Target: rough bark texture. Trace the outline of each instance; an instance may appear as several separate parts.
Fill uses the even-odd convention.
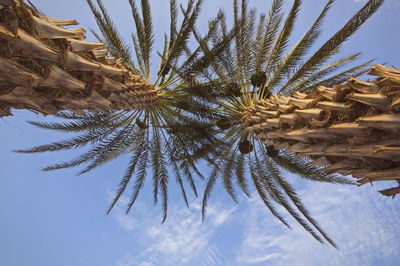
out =
[[[255,134],[255,138],[259,139],[278,150],[282,149],[289,152],[294,152],[300,157],[309,157],[315,166],[322,166],[327,173],[336,173],[344,175],[352,175],[360,185],[377,181],[400,180],[400,71],[392,67],[386,67],[382,65],[373,65],[369,74],[378,78],[373,81],[365,82],[351,77],[346,84],[333,86],[333,88],[319,86],[316,92],[306,93],[295,92],[291,97],[275,95],[266,100],[259,100],[255,105],[244,112],[242,117],[243,125],[248,131]],[[400,186],[380,191],[383,195],[392,196],[400,193]]]
[[[69,110],[81,114],[85,109],[91,111],[126,110],[150,108],[157,99],[157,93],[153,86],[126,69],[122,64],[122,60],[106,56],[108,52],[102,43],[83,42],[85,30],[81,28],[73,29],[66,29],[61,26],[77,25],[76,20],[62,20],[47,17],[38,13],[31,9],[19,0],[0,0],[0,116],[11,115],[11,109],[29,109],[45,114],[51,114],[61,110]]]

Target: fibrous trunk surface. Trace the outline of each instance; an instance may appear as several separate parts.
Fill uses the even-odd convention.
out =
[[[283,150],[296,153],[300,157],[309,157],[315,166],[322,166],[327,173],[336,173],[344,175],[351,175],[356,178],[359,185],[380,181],[400,180],[400,71],[392,67],[386,67],[382,65],[373,65],[368,75],[377,76],[375,80],[366,82],[351,77],[346,84],[337,85],[330,88],[319,86],[315,92],[305,93],[297,92],[290,96],[279,96],[275,95],[265,100],[260,100],[253,106],[243,113],[242,122],[247,131],[255,134],[255,138],[262,140],[265,144],[277,150]],[[383,195],[392,196],[400,193],[400,186],[380,191]]]
[[[63,26],[77,25],[76,20],[65,20],[50,18],[43,15],[30,8],[19,0],[0,0],[0,116],[11,115],[12,108],[33,110],[45,114],[52,114],[61,110],[68,110],[81,114],[83,110],[98,111],[144,109],[152,106],[157,99],[157,93],[153,86],[125,68],[121,59],[108,57],[108,52],[102,43],[85,42],[85,30],[81,28],[73,29],[67,29]]]

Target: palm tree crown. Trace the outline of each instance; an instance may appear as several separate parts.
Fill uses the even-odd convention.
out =
[[[309,232],[320,242],[327,241],[331,244],[335,245],[305,209],[293,187],[286,179],[282,170],[288,171],[310,180],[316,181],[348,184],[353,183],[344,177],[326,174],[317,167],[312,166],[307,159],[297,158],[292,154],[283,153],[267,147],[247,130],[247,123],[249,111],[260,111],[256,103],[277,95],[290,95],[296,92],[309,92],[321,85],[328,86],[345,81],[351,75],[356,76],[364,72],[364,68],[372,61],[345,68],[349,64],[360,58],[359,52],[339,59],[334,59],[343,43],[382,5],[383,1],[370,1],[358,12],[335,34],[312,54],[307,56],[320,35],[322,23],[334,1],[328,1],[319,15],[309,29],[293,47],[289,48],[288,43],[301,7],[301,0],[295,0],[285,19],[282,10],[284,0],[274,0],[268,16],[262,14],[256,20],[256,11],[248,9],[248,1],[234,1],[234,20],[235,38],[232,46],[211,65],[214,76],[202,86],[216,86],[221,83],[230,84],[239,88],[240,93],[231,97],[222,99],[198,94],[198,97],[215,104],[217,111],[225,116],[216,122],[227,121],[220,129],[221,137],[227,144],[223,152],[216,157],[216,162],[208,179],[203,200],[203,215],[205,214],[208,199],[216,181],[220,178],[229,194],[236,202],[237,194],[234,188],[235,182],[246,195],[250,195],[246,177],[250,178],[263,202],[272,213],[287,226],[288,224],[275,208],[275,204],[281,205]],[[289,106],[282,105],[282,110],[268,111],[264,114],[274,117]],[[245,173],[249,168],[249,175]],[[220,38],[224,36],[222,31]]]
[[[86,173],[124,154],[130,154],[130,161],[113,200],[109,208],[108,213],[125,191],[133,176],[136,175],[126,212],[129,212],[135,202],[149,170],[152,176],[154,202],[161,195],[165,221],[167,214],[169,171],[173,172],[177,182],[181,189],[184,200],[188,204],[184,181],[186,179],[194,194],[198,195],[193,175],[203,176],[191,160],[178,160],[178,158],[189,158],[190,150],[211,147],[217,140],[210,122],[220,115],[208,112],[208,106],[189,98],[188,93],[183,89],[187,87],[188,77],[195,79],[202,74],[199,70],[207,68],[213,56],[220,54],[231,40],[234,33],[229,34],[211,47],[206,56],[202,51],[200,45],[192,51],[187,47],[204,1],[189,0],[186,7],[180,6],[183,16],[182,23],[178,25],[178,6],[175,0],[170,0],[170,34],[165,36],[165,43],[163,51],[157,54],[160,58],[159,70],[155,78],[151,80],[151,58],[154,40],[150,4],[148,0],[141,0],[141,11],[134,1],[129,1],[137,31],[133,38],[134,54],[126,43],[122,40],[101,0],[97,0],[97,6],[93,1],[87,0],[102,34],[92,31],[99,41],[105,43],[111,55],[123,60],[124,67],[141,76],[157,90],[157,100],[143,108],[131,110],[77,114],[66,112],[59,112],[55,115],[68,121],[54,123],[30,122],[36,126],[51,130],[83,133],[72,139],[35,147],[21,152],[29,153],[64,150],[91,145],[91,149],[72,161],[60,163],[44,168],[44,170],[54,170],[86,165],[78,174]],[[219,18],[209,21],[209,29],[205,37],[198,37],[199,43],[207,42],[215,33]],[[218,16],[223,16],[222,11]],[[167,165],[171,166],[168,170]]]

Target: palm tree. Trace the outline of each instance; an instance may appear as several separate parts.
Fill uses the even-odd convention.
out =
[[[217,143],[222,144],[214,135],[214,130],[210,121],[217,119],[220,115],[210,113],[207,105],[190,99],[188,93],[183,89],[187,87],[188,77],[192,79],[201,78],[202,70],[207,68],[213,57],[219,55],[232,40],[233,31],[213,46],[206,54],[202,53],[200,45],[193,51],[188,48],[188,43],[200,13],[203,0],[189,0],[186,7],[181,6],[183,21],[178,25],[178,6],[175,0],[170,0],[170,9],[171,23],[169,36],[165,35],[164,49],[158,53],[160,60],[159,71],[152,80],[151,75],[151,60],[154,38],[149,0],[142,0],[140,10],[133,0],[129,0],[137,32],[133,37],[134,51],[122,40],[101,0],[97,0],[97,6],[93,1],[87,0],[102,34],[93,32],[100,42],[105,44],[108,50],[102,53],[102,60],[109,53],[118,60],[122,69],[130,76],[141,77],[139,82],[131,85],[134,91],[127,94],[124,101],[116,100],[117,108],[104,108],[99,110],[85,107],[77,111],[69,106],[61,106],[58,110],[67,110],[53,114],[67,121],[54,123],[30,122],[39,127],[57,131],[83,133],[71,139],[37,147],[20,152],[31,153],[72,149],[91,145],[90,149],[76,159],[47,167],[43,170],[54,170],[86,165],[78,174],[86,173],[122,155],[129,154],[130,160],[127,168],[108,211],[112,209],[127,188],[134,175],[136,176],[132,186],[132,190],[126,212],[130,211],[142,188],[148,172],[152,173],[153,193],[155,203],[161,196],[163,209],[163,222],[167,216],[169,172],[173,172],[185,201],[189,206],[184,184],[186,180],[192,191],[197,196],[195,177],[204,178],[192,160],[176,160],[188,156],[192,150],[201,148],[211,154],[215,152],[210,149]],[[75,75],[76,80],[88,80],[101,81],[101,76],[91,69],[84,69],[80,72],[68,71],[69,75]],[[198,41],[206,43],[216,33],[216,26],[224,15],[221,11],[216,19],[210,20],[208,33]],[[25,10],[30,14],[36,14],[19,1],[20,5],[7,7],[17,13]],[[115,84],[116,78],[112,77],[117,89],[123,90],[124,84]],[[121,105],[126,101],[136,103],[127,107]],[[71,106],[75,104],[76,97],[69,97]],[[48,36],[42,36],[42,42],[50,42]],[[44,17],[38,14],[30,16],[37,20],[37,16]],[[129,84],[126,76],[120,78]],[[65,39],[56,40],[63,45]],[[149,88],[150,92],[144,90],[142,86]],[[61,25],[57,20],[47,18],[48,21],[56,21]],[[186,76],[184,81],[180,76]],[[145,103],[137,104],[140,100]],[[95,60],[90,60],[91,65]],[[121,98],[121,94],[116,95]]]
[[[28,109],[44,114],[53,114],[61,110],[68,110],[83,115],[83,110],[98,111],[144,109],[153,105],[158,98],[157,93],[153,85],[143,79],[133,71],[123,66],[123,58],[107,57],[108,53],[103,43],[92,43],[83,41],[85,32],[82,28],[74,29],[66,29],[59,26],[77,25],[76,20],[63,20],[50,18],[29,7],[20,1],[2,1],[0,23],[0,41],[1,45],[0,54],[0,101],[1,105],[0,116],[11,115],[11,108]]]
[[[296,0],[282,28],[283,16],[282,11],[283,1],[275,0],[267,20],[265,14],[261,16],[256,30],[255,26],[255,10],[248,11],[247,2],[243,1],[239,10],[237,1],[233,1],[235,18],[233,30],[227,30],[224,13],[220,11],[216,19],[210,20],[208,33],[203,37],[196,31],[195,24],[203,1],[190,1],[185,9],[181,7],[184,18],[181,26],[177,27],[177,5],[175,0],[170,0],[171,26],[169,37],[165,38],[165,48],[160,54],[160,68],[154,80],[150,83],[150,56],[153,44],[153,36],[149,1],[141,0],[141,15],[133,0],[129,0],[135,22],[136,34],[133,38],[135,61],[129,48],[121,39],[101,1],[97,0],[98,7],[88,0],[102,34],[95,33],[100,42],[105,43],[111,55],[122,60],[123,67],[141,77],[157,91],[157,98],[151,106],[141,109],[94,113],[85,111],[82,115],[59,111],[56,115],[68,121],[60,123],[32,123],[40,127],[53,130],[84,133],[73,139],[36,147],[22,152],[40,152],[62,150],[93,145],[90,150],[72,161],[51,166],[44,170],[53,170],[89,164],[79,174],[85,173],[124,154],[131,154],[131,159],[109,211],[125,191],[134,174],[136,178],[127,211],[131,209],[142,187],[148,170],[152,171],[154,200],[161,194],[165,220],[167,212],[168,161],[182,190],[183,197],[188,203],[182,179],[187,179],[194,193],[197,194],[192,170],[202,177],[195,163],[199,158],[214,163],[205,193],[203,210],[204,214],[210,192],[217,179],[221,177],[228,192],[236,200],[233,182],[233,177],[246,194],[250,193],[246,178],[246,167],[250,168],[250,177],[263,201],[273,214],[285,224],[290,226],[275,209],[274,203],[280,204],[308,231],[320,242],[327,241],[334,244],[305,209],[293,188],[283,177],[280,167],[311,180],[339,183],[351,183],[347,178],[330,175],[311,165],[308,160],[295,158],[292,154],[276,153],[246,131],[247,127],[242,125],[246,112],[260,100],[267,99],[276,87],[284,88],[279,94],[289,93],[301,87],[315,88],[318,83],[326,85],[330,82],[339,82],[351,75],[357,75],[369,62],[336,73],[339,68],[359,58],[357,54],[340,59],[324,66],[327,61],[338,52],[339,46],[379,8],[383,1],[370,1],[336,34],[303,64],[300,64],[320,33],[320,26],[333,1],[329,1],[311,28],[294,48],[284,55],[301,3]],[[187,45],[191,32],[200,45],[192,52]],[[312,227],[322,234],[322,239]],[[228,46],[233,38],[233,47]]]
[[[233,45],[211,65],[213,75],[208,82],[203,82],[198,86],[209,87],[218,86],[222,83],[239,88],[240,93],[229,98],[210,97],[206,94],[196,93],[196,88],[192,88],[192,94],[213,105],[224,117],[214,122],[220,127],[221,138],[228,144],[222,152],[214,158],[215,163],[208,178],[203,200],[203,218],[206,212],[207,203],[215,183],[221,179],[227,192],[237,201],[236,183],[247,196],[249,192],[248,177],[254,185],[257,192],[271,213],[287,226],[287,222],[276,209],[276,204],[280,205],[320,242],[326,241],[335,245],[312,217],[302,203],[294,188],[285,177],[285,170],[304,178],[315,181],[350,184],[355,182],[339,175],[331,175],[334,171],[322,171],[319,163],[310,164],[315,158],[305,153],[293,154],[294,147],[299,151],[308,145],[302,146],[301,132],[296,131],[300,136],[290,138],[290,141],[281,138],[287,133],[314,123],[313,116],[301,116],[295,112],[296,103],[303,104],[321,96],[314,89],[344,82],[348,77],[362,74],[371,61],[343,68],[361,57],[359,53],[332,60],[342,45],[382,4],[383,0],[370,0],[334,35],[312,54],[308,56],[321,32],[321,24],[334,1],[328,1],[319,15],[305,34],[292,48],[288,49],[288,43],[301,6],[301,0],[295,0],[285,20],[282,11],[284,0],[274,0],[268,16],[261,14],[257,22],[255,10],[249,10],[246,0],[239,2],[234,0],[234,27],[237,31]],[[323,143],[320,136],[329,138],[320,132],[319,138],[308,136],[310,142],[319,148]],[[305,97],[298,99],[293,99],[286,96],[294,93]],[[290,145],[286,153],[281,151],[287,147],[283,145]],[[316,123],[316,127],[323,127],[322,122]],[[275,146],[271,146],[271,140],[276,140]],[[301,142],[296,146],[292,147],[293,142]],[[308,91],[306,96],[298,93]],[[225,35],[223,29],[220,38]]]
[[[400,100],[398,96],[400,85],[400,71],[392,67],[386,67],[382,65],[373,65],[369,74],[379,77],[373,81],[365,82],[351,77],[346,84],[335,85],[330,88],[322,86],[317,87],[317,92],[308,92],[294,91],[292,96],[278,96],[260,100],[242,116],[243,121],[242,125],[247,132],[255,134],[255,138],[260,140],[269,146],[273,153],[278,154],[278,150],[295,153],[297,157],[309,157],[315,166],[323,166],[326,173],[338,173],[342,175],[351,175],[356,178],[359,185],[380,181],[400,181],[400,152],[398,131],[400,127],[400,119],[399,108]],[[383,195],[394,196],[400,192],[400,186],[380,191]]]

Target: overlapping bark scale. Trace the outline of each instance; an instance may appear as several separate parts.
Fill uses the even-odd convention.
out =
[[[255,138],[262,140],[265,144],[277,150],[283,150],[296,153],[298,157],[307,157],[311,159],[314,165],[324,167],[324,171],[330,174],[353,175],[359,185],[380,181],[400,181],[400,71],[394,68],[381,65],[373,65],[368,75],[376,76],[375,81],[362,81],[355,78],[350,78],[347,83],[333,86],[329,88],[320,85],[314,93],[295,92],[290,96],[282,96],[274,95],[267,99],[258,100],[256,104],[243,113],[242,120],[242,126],[249,132],[255,134]],[[400,186],[380,191],[383,195],[392,196],[400,193]]]
[[[81,28],[71,29],[64,28],[64,26],[79,25],[75,19],[67,20],[51,18],[37,12],[20,1],[1,1],[0,6],[0,116],[11,115],[12,109],[28,109],[44,114],[53,114],[58,111],[67,110],[82,114],[83,110],[100,111],[145,109],[154,105],[158,98],[157,91],[153,86],[124,66],[123,60],[108,56],[108,52],[103,43],[85,42],[85,30]]]

